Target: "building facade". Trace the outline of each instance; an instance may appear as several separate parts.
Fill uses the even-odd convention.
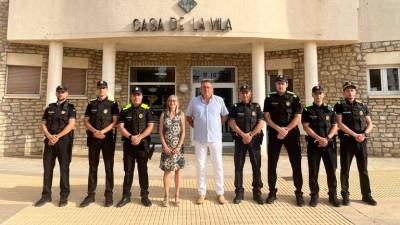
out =
[[[237,101],[239,85],[247,83],[253,87],[254,101],[262,103],[266,94],[274,89],[273,80],[276,75],[283,74],[289,76],[289,88],[299,95],[304,105],[312,102],[311,87],[319,83],[325,87],[327,102],[333,105],[342,95],[342,84],[347,80],[354,80],[359,87],[358,98],[369,105],[375,126],[369,141],[369,153],[380,156],[400,156],[400,77],[400,2],[396,0],[375,1],[371,0],[301,0],[256,0],[252,1],[230,0],[213,1],[207,0],[146,1],[132,0],[103,1],[93,0],[82,1],[76,0],[0,0],[0,155],[20,155],[41,153],[43,146],[43,136],[39,128],[43,109],[49,103],[55,101],[55,87],[62,83],[70,88],[70,101],[76,106],[78,123],[75,134],[74,151],[86,150],[86,135],[82,120],[87,101],[95,97],[96,81],[102,79],[109,83],[110,94],[122,105],[128,102],[130,88],[135,85],[143,86],[145,100],[153,109],[156,115],[160,113],[168,96],[176,93],[184,110],[191,98],[198,94],[201,78],[214,79],[215,93],[223,97],[228,106]],[[224,141],[227,147],[232,145],[229,129],[224,127]],[[187,146],[191,145],[190,131],[187,127]],[[157,134],[154,130],[153,139],[157,143]]]

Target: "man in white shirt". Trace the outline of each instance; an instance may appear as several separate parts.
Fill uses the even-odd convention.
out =
[[[222,98],[213,94],[213,88],[211,80],[203,80],[201,83],[201,95],[193,98],[189,104],[186,115],[188,122],[193,129],[194,144],[197,161],[198,191],[199,197],[196,204],[204,204],[206,193],[206,178],[207,150],[209,149],[212,162],[216,189],[217,199],[220,204],[225,204],[224,191],[223,165],[222,158],[222,126],[227,120],[228,111]]]

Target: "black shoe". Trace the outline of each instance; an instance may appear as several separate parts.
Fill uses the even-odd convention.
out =
[[[316,207],[319,201],[319,196],[317,195],[312,195],[310,200],[309,205],[312,207]]]
[[[141,199],[142,204],[147,207],[149,207],[153,204],[152,203],[148,197],[149,196],[143,196]]]
[[[273,191],[269,191],[271,192],[269,193],[267,198],[265,202],[268,204],[273,204],[274,202],[277,198],[276,196],[277,190]]]
[[[111,207],[113,204],[113,200],[112,196],[106,196],[105,201],[105,207]]]
[[[240,202],[244,199],[243,194],[236,194],[235,198],[233,199],[233,203],[236,204],[242,203]]]
[[[82,202],[81,201],[80,207],[82,208],[86,207],[91,203],[95,202],[95,197],[93,196],[88,196],[90,195],[86,196]]]
[[[373,206],[377,205],[377,202],[371,197],[373,196],[368,195],[370,196],[364,196],[362,199],[362,201],[368,204],[368,205],[372,205]]]
[[[125,206],[127,203],[131,202],[131,201],[130,197],[124,196],[118,203],[116,207],[119,207],[117,208]]]
[[[337,197],[336,195],[330,195],[329,198],[329,202],[330,202],[332,206],[336,207],[340,207],[340,202]]]
[[[342,205],[347,206],[350,204],[350,200],[348,195],[343,195],[342,198]]]
[[[261,193],[253,193],[253,200],[258,204],[263,205],[264,203]]]
[[[68,203],[68,199],[65,197],[61,197],[59,203],[59,207],[65,207]]]
[[[295,193],[296,201],[297,206],[301,207],[305,205],[305,203],[303,197],[303,193],[301,192],[296,191]]]
[[[51,202],[52,201],[51,197],[42,197],[35,203],[34,204],[35,207],[40,207],[47,203],[47,202]]]

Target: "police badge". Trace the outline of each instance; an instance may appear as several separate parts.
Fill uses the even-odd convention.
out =
[[[65,114],[67,112],[63,110],[62,112],[61,110],[61,114]]]
[[[103,113],[106,114],[108,113],[108,109],[104,109]]]
[[[290,106],[290,102],[288,100],[286,103],[286,106]]]
[[[331,120],[330,119],[329,115],[327,115],[326,118],[327,121]]]
[[[141,119],[143,118],[143,114],[141,112],[138,117]]]
[[[252,113],[252,116],[256,116],[256,112],[254,110]]]
[[[359,114],[361,116],[364,114],[363,111],[360,111]]]

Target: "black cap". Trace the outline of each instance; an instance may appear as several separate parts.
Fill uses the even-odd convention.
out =
[[[56,88],[56,92],[63,92],[68,91],[68,88],[67,87],[62,85],[58,85]]]
[[[357,87],[353,82],[349,81],[348,81],[344,83],[343,87],[343,91],[346,91],[344,90],[350,87],[355,88],[353,89],[357,89]]]
[[[316,87],[315,85],[312,89],[312,93],[318,92],[322,92],[320,93],[324,92],[324,90],[322,86],[318,85]]]
[[[241,86],[240,85],[240,90],[239,88],[240,92],[245,91],[251,91],[251,87],[249,85],[245,84]]]
[[[287,83],[288,82],[286,77],[282,75],[278,75],[275,80],[275,82],[282,82],[280,81],[285,82]]]
[[[107,88],[108,86],[107,82],[103,80],[101,80],[97,82],[97,88]]]
[[[138,93],[142,94],[143,93],[142,89],[138,86],[136,86],[132,88],[131,93],[132,94]]]

